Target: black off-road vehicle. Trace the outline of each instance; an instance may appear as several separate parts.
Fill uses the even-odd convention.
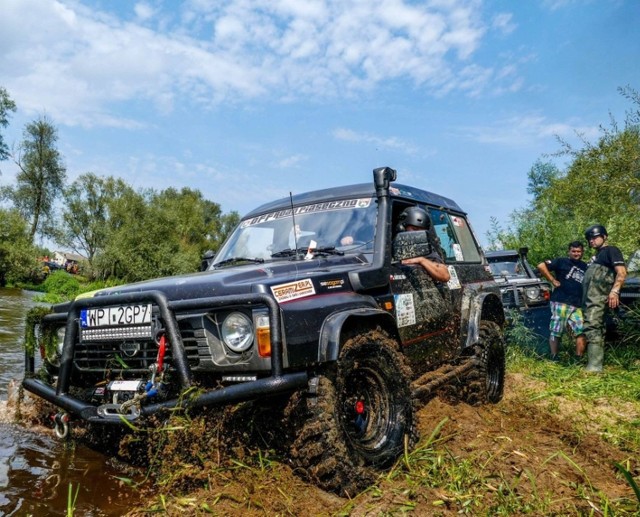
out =
[[[486,252],[486,257],[493,276],[500,287],[503,304],[506,309],[516,309],[523,310],[541,307],[548,308],[551,291],[551,286],[545,281],[537,276],[527,259],[528,248],[521,248],[517,250],[502,250]]]
[[[630,256],[627,263],[627,276],[620,290],[620,305],[616,310],[607,312],[606,323],[607,338],[611,340],[616,340],[620,338],[624,332],[620,328],[623,321],[627,320],[631,317],[632,325],[636,324],[638,318],[637,314],[640,307],[640,250],[636,250]]]
[[[209,407],[291,395],[285,413],[292,422],[290,460],[324,489],[351,494],[372,479],[372,472],[392,465],[407,445],[412,446],[417,438],[415,408],[445,386],[470,403],[498,402],[503,394],[505,359],[502,331],[504,315],[499,291],[462,209],[451,199],[395,183],[397,172],[387,167],[374,170],[374,182],[301,194],[264,205],[245,216],[204,272],[100,290],[93,296],[56,306],[38,325],[45,372],[34,376],[34,356],[28,356],[24,388],[62,409],[55,419],[57,434],[66,435],[70,421],[77,418],[91,423],[120,424],[178,408]],[[403,258],[428,254],[432,249],[440,250],[452,278],[445,284],[434,282],[421,266],[400,264]],[[432,225],[428,231],[406,232],[396,228],[401,211],[415,204],[429,211]]]

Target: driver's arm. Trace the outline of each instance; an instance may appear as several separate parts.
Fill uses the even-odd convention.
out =
[[[435,281],[442,282],[448,282],[450,279],[450,272],[445,264],[436,262],[425,257],[414,257],[402,261],[403,265],[419,264]]]

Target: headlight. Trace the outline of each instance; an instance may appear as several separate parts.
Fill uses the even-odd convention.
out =
[[[540,288],[538,287],[529,287],[525,289],[525,295],[530,301],[534,301],[538,299],[540,296]]]
[[[236,312],[226,317],[222,324],[222,338],[225,344],[234,352],[239,353],[246,351],[251,345],[253,341],[253,328],[251,320],[242,313]]]

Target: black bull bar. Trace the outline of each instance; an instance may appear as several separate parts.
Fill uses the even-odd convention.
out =
[[[86,421],[104,423],[123,423],[123,419],[130,420],[178,408],[192,408],[230,404],[293,391],[307,386],[308,376],[307,372],[283,373],[283,350],[281,324],[279,316],[279,307],[274,298],[264,293],[210,297],[187,300],[168,301],[161,291],[147,291],[80,299],[72,302],[67,313],[53,313],[43,317],[43,323],[66,322],[66,331],[57,384],[55,388],[38,379],[27,376],[34,373],[34,362],[32,357],[27,356],[25,362],[26,375],[23,384],[25,389],[72,414]],[[79,326],[80,313],[81,309],[130,304],[150,301],[157,306],[172,348],[172,364],[176,371],[182,393],[192,385],[192,377],[184,347],[174,315],[175,311],[184,311],[259,305],[266,305],[269,312],[271,343],[271,376],[212,390],[190,397],[178,398],[141,406],[139,415],[105,414],[98,411],[99,407],[72,397],[68,393],[73,367],[73,361]]]

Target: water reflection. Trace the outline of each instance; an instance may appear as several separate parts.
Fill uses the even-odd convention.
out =
[[[24,321],[27,310],[34,305],[33,298],[33,293],[16,289],[0,289],[0,352],[2,356],[0,363],[0,399],[6,399],[8,381],[13,378],[22,378],[24,370],[24,355],[22,347],[24,332]]]
[[[73,447],[60,442],[46,434],[26,430],[22,427],[9,424],[0,424],[0,515],[66,515],[69,484],[79,490],[76,507],[76,515],[91,516],[102,516],[123,515],[136,502],[137,496],[130,488],[122,486],[116,476],[123,476],[122,472],[109,463],[104,456],[85,447]]]
[[[8,385],[11,379],[22,379],[24,372],[24,355],[22,347],[24,332],[24,321],[27,310],[35,305],[32,294],[18,290],[0,289],[0,352],[2,356],[0,363],[0,515],[18,516],[29,515],[66,515],[69,484],[75,490],[79,486],[75,515],[90,516],[109,516],[122,515],[138,502],[138,494],[132,489],[121,484],[115,477],[129,477],[122,467],[105,456],[84,446],[66,444],[58,441],[49,429],[28,429],[21,425],[10,423],[13,410],[8,407],[6,402]]]

